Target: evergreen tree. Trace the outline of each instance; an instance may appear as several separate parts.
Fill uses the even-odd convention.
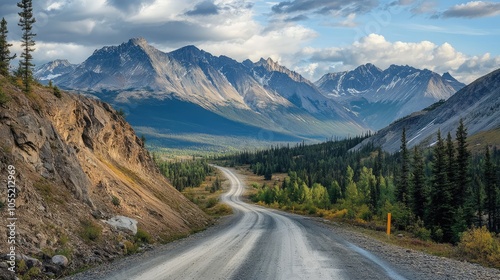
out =
[[[407,148],[406,133],[406,129],[407,128],[403,127],[400,150],[401,164],[400,176],[399,176],[396,194],[396,199],[401,202],[406,206],[410,205],[409,204],[409,193],[410,195],[409,184],[410,171],[409,168],[409,154]]]
[[[452,137],[450,131],[447,135],[446,146],[446,162],[447,166],[446,171],[447,175],[447,179],[450,185],[450,187],[453,187],[453,191],[455,191],[455,182],[457,166],[455,155],[455,149]],[[460,206],[462,205],[455,200],[454,199],[455,205]]]
[[[432,167],[432,181],[431,196],[430,219],[432,222],[434,234],[434,238],[438,241],[450,242],[453,238],[453,234],[452,227],[454,220],[452,200],[452,195],[450,191],[449,184],[447,177],[447,153],[444,141],[441,136],[441,132],[438,130],[437,141],[434,149]],[[442,237],[440,233],[440,232],[442,232]]]
[[[467,138],[467,130],[461,118],[456,133],[457,150],[456,163],[456,175],[454,184],[455,186],[453,190],[454,200],[457,204],[462,206],[464,210],[464,217],[468,226],[472,225],[474,214],[474,208],[473,206],[475,203],[470,183],[470,172],[469,168],[470,162],[470,153],[468,149]]]
[[[480,176],[476,174],[473,186],[474,186],[473,193],[473,198],[472,198],[475,206],[473,209],[476,213],[476,224],[478,228],[482,228],[483,224],[484,202],[485,198],[483,182],[481,181]]]
[[[412,183],[413,193],[412,208],[413,212],[417,218],[424,220],[425,216],[425,208],[427,205],[427,199],[428,195],[425,182],[424,163],[423,158],[417,146],[415,146],[413,156],[413,172]]]
[[[34,50],[35,43],[34,38],[36,34],[32,32],[33,25],[36,21],[33,15],[33,9],[31,0],[21,0],[17,5],[22,11],[18,13],[20,17],[18,25],[22,28],[22,43],[23,51],[21,54],[21,59],[19,64],[19,68],[18,72],[22,79],[24,88],[23,89],[26,93],[30,92],[31,88],[32,74],[32,69],[34,65],[32,62],[33,58],[32,53],[35,49]]]
[[[9,70],[10,60],[15,59],[16,55],[11,56],[10,53],[9,47],[13,45],[8,43],[7,36],[8,31],[7,26],[7,22],[3,17],[0,23],[0,74],[4,76],[8,76],[9,74]]]
[[[492,231],[498,232],[498,219],[497,215],[498,199],[498,193],[496,181],[496,171],[494,163],[492,162],[490,152],[488,147],[486,147],[485,155],[484,172],[485,183],[486,203],[486,210],[488,217],[488,228]]]

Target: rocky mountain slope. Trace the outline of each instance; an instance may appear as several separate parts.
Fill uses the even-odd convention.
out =
[[[72,64],[67,60],[54,60],[54,61],[44,64],[35,68],[34,74],[39,80],[45,81],[52,80],[62,75],[72,72],[76,67],[76,65]]]
[[[29,268],[38,266],[42,273],[61,273],[61,268],[49,260],[52,255],[64,255],[70,260],[66,271],[110,260],[136,248],[137,242],[132,229],[118,229],[105,221],[117,216],[124,216],[123,221],[130,222],[137,221],[137,227],[141,233],[147,232],[156,241],[166,240],[206,226],[208,222],[207,216],[171,186],[169,182],[159,173],[148,151],[144,149],[144,143],[137,137],[129,124],[107,104],[78,95],[63,93],[61,98],[55,97],[51,88],[35,86],[34,92],[27,95],[6,78],[0,76],[0,134],[2,141],[0,145],[0,173],[6,186],[9,166],[16,167],[16,250],[18,262],[24,258]],[[7,187],[0,189],[2,225],[7,221]],[[7,228],[3,225],[1,243],[7,244]]]
[[[368,63],[351,71],[327,74],[315,83],[325,95],[339,101],[362,118],[373,129],[378,130],[398,119],[414,112],[419,111],[440,100],[446,100],[466,85],[459,82],[448,73],[441,75],[426,69],[421,70],[408,66],[391,65],[388,69],[382,70],[372,64]]]
[[[420,111],[407,116],[395,122],[389,126],[381,130],[374,136],[364,141],[361,145],[371,142],[378,146],[382,146],[386,151],[394,152],[399,149],[402,129],[406,127],[406,135],[409,147],[416,145],[431,145],[435,142],[437,131],[440,129],[444,138],[449,131],[454,135],[459,123],[460,118],[462,118],[470,136],[479,132],[497,129],[500,127],[500,69],[493,72],[478,79],[452,96],[445,102],[439,106],[432,106],[427,110]]]
[[[323,139],[334,135],[343,136],[362,133],[369,130],[357,117],[335,101],[324,97],[316,86],[296,73],[269,59],[254,63],[248,60],[240,63],[226,56],[214,56],[193,46],[187,46],[169,53],[164,53],[147,44],[144,39],[136,38],[117,46],[106,47],[95,51],[93,55],[69,73],[54,78],[54,83],[61,87],[93,94],[102,99],[126,110],[130,123],[144,132],[148,138],[160,140],[168,136],[169,132],[178,132],[178,121],[161,114],[180,102],[186,107],[194,108],[194,114],[202,116],[209,114],[214,114],[234,125],[235,130],[229,130],[219,123],[213,123],[208,128],[198,117],[187,123],[183,127],[192,127],[200,134],[239,136],[239,131],[250,131],[243,136],[250,138],[259,138],[260,134],[271,135],[274,140],[298,140],[306,138]],[[156,124],[136,121],[143,118],[141,114],[155,112]],[[39,79],[49,76],[42,71],[36,74]],[[192,113],[185,111],[182,116]]]

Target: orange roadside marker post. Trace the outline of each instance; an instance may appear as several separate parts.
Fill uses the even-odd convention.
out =
[[[389,238],[391,231],[391,213],[388,213],[387,218],[387,235]]]

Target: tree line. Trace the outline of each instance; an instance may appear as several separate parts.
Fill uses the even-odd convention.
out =
[[[206,160],[202,159],[196,160],[172,161],[165,161],[155,160],[162,174],[167,177],[172,184],[177,190],[182,191],[188,187],[196,187],[200,186],[208,175],[214,172],[214,168],[210,166]],[[212,186],[215,191],[221,188],[221,182],[218,176]]]
[[[284,207],[304,208],[314,213],[318,209],[331,209],[345,212],[345,217],[367,221],[383,221],[388,211],[392,213],[395,226],[401,229],[411,230],[426,238],[431,238],[437,241],[455,243],[459,241],[461,233],[470,228],[486,225],[490,231],[500,232],[500,198],[499,191],[500,173],[497,168],[500,162],[500,153],[497,149],[485,148],[483,153],[474,155],[470,152],[467,141],[467,130],[461,119],[454,136],[449,132],[444,138],[438,131],[436,142],[429,147],[421,147],[407,148],[406,129],[402,130],[400,151],[392,154],[383,152],[381,148],[369,144],[359,149],[353,149],[366,137],[358,137],[312,145],[299,144],[293,147],[288,146],[274,147],[260,151],[244,151],[233,155],[219,157],[230,165],[249,165],[255,174],[262,175],[271,182],[259,188],[253,200],[271,204],[276,203]],[[287,177],[281,182],[271,180],[273,173],[288,173]]]

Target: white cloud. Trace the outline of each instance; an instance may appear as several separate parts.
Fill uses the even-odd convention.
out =
[[[86,59],[92,54],[96,47],[91,47],[85,46],[69,43],[52,43],[36,42],[35,49],[33,53],[34,61],[35,65],[40,65],[49,61],[57,59],[68,59],[72,63],[80,63]],[[11,62],[11,67],[17,67],[18,60],[20,55],[22,52],[21,43],[18,41],[9,42],[14,45],[11,48],[11,52],[16,53],[18,57],[15,61]]]
[[[351,70],[360,65],[370,62],[383,69],[388,68],[391,64],[404,65],[409,65],[421,69],[425,68],[441,74],[445,72],[449,72],[459,80],[466,83],[471,82],[478,77],[488,73],[498,68],[500,64],[500,56],[496,57],[492,57],[488,54],[470,57],[458,51],[450,43],[445,43],[441,45],[437,45],[430,41],[412,42],[391,42],[386,40],[383,36],[375,34],[370,34],[349,46],[341,48],[317,49],[308,48],[301,51],[300,55],[305,56],[310,58],[308,62],[297,62],[295,66],[298,69],[309,69],[306,65],[316,64],[314,74],[310,75],[311,71],[304,72],[311,79],[316,80],[327,71],[332,72]]]
[[[274,60],[286,65],[293,62],[296,58],[291,58],[303,48],[303,44],[317,35],[315,32],[299,25],[288,25],[265,32],[262,31],[250,33],[252,35],[247,38],[242,37],[222,42],[203,43],[199,46],[215,55],[225,55],[240,61],[247,59],[255,61],[261,58],[265,58],[270,57]],[[255,28],[262,28],[255,25]]]
[[[443,13],[443,17],[460,17],[471,18],[486,17],[500,15],[500,3],[490,2],[477,1],[473,1],[463,4],[455,5]]]

